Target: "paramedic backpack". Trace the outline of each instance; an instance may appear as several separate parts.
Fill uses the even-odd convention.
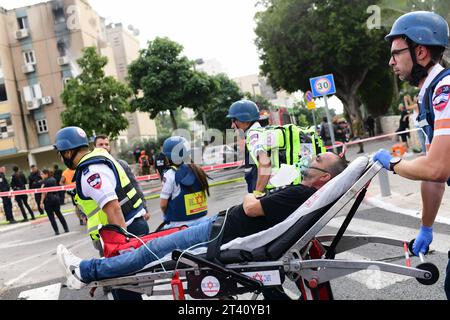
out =
[[[432,82],[426,91],[425,95],[423,98],[422,104],[420,106],[420,110],[418,118],[419,125],[425,132],[428,137],[428,141],[431,145],[434,137],[435,123],[435,117],[433,105],[433,94],[436,89],[439,82],[443,80],[445,77],[450,76],[450,69],[444,69]],[[450,186],[450,180],[446,183]]]
[[[270,175],[274,176],[280,169],[282,164],[284,164],[296,167],[300,174],[298,178],[293,181],[292,185],[297,185],[302,182],[301,171],[302,161],[309,156],[311,156],[326,152],[322,139],[317,134],[314,130],[309,130],[303,129],[295,125],[291,124],[282,126],[271,126],[263,128],[259,128],[251,129],[247,137],[248,150],[251,150],[250,143],[252,136],[252,132],[257,132],[264,143],[263,148],[268,154],[271,160],[272,171]],[[266,187],[267,191],[277,188],[269,183]],[[258,162],[250,151],[253,162],[259,167]]]

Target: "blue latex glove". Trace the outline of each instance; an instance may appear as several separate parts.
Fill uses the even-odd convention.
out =
[[[428,246],[429,247],[433,240],[433,227],[429,227],[421,226],[419,234],[416,239],[413,246],[413,253],[417,256],[421,253],[425,254],[427,250]]]
[[[390,169],[390,162],[393,157],[392,157],[390,153],[386,150],[381,149],[381,150],[377,152],[373,158],[373,161],[376,162],[378,162],[377,161],[381,163],[385,169],[389,171]]]

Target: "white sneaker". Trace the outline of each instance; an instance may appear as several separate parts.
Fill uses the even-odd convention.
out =
[[[75,290],[79,290],[88,285],[81,280],[79,265],[82,259],[76,256],[72,253],[63,245],[59,245],[57,248],[57,257],[61,267],[64,273],[67,278],[66,286],[70,289]]]

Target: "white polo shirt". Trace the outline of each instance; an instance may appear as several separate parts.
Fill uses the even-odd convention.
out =
[[[115,191],[117,184],[116,178],[114,173],[106,164],[95,164],[90,166],[82,173],[81,182],[81,190],[84,196],[93,200],[103,209],[110,201],[119,200]],[[143,209],[131,219],[125,222],[127,226],[131,225],[135,219],[145,215],[145,210]]]
[[[181,193],[181,189],[180,185],[176,184],[175,180],[175,176],[176,172],[172,169],[165,172],[163,178],[162,185],[162,189],[161,193],[160,198],[164,200],[174,199]]]

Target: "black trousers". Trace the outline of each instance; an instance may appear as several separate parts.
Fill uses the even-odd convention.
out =
[[[69,232],[69,229],[66,221],[60,210],[59,197],[57,198],[55,197],[54,199],[50,199],[45,201],[44,204],[46,212],[53,229],[55,233],[59,232],[58,226],[56,222],[55,215],[57,216],[65,231],[65,232]]]
[[[14,220],[12,206],[13,208],[11,198],[7,197],[2,197],[4,211],[5,211],[6,220],[9,222],[15,221]]]
[[[36,204],[37,204],[38,212],[39,210],[40,215],[44,215],[45,214],[44,210],[41,206],[42,194],[35,194],[34,196]]]
[[[21,196],[16,196],[15,199],[23,216],[24,220],[28,220],[28,218],[25,209],[26,208],[33,219],[35,219],[33,210],[31,208],[28,203],[28,196],[26,195],[19,195]]]

